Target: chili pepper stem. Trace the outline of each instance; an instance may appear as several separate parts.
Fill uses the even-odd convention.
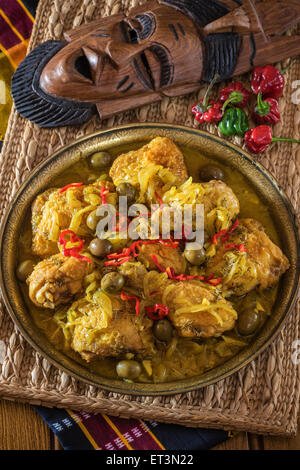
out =
[[[229,104],[238,104],[243,101],[243,97],[242,93],[238,91],[235,91],[231,93],[231,97],[228,98],[224,103],[222,108],[223,112],[224,112]]]
[[[278,142],[276,141],[283,142],[289,142],[296,143],[300,144],[300,140],[287,138],[272,138],[272,142]]]
[[[216,74],[210,83],[205,93],[201,107],[202,108],[203,106],[204,111],[206,111],[208,106],[210,94],[213,87],[217,81],[220,77],[220,75],[218,74]]]
[[[261,92],[259,92],[257,96],[257,110],[260,115],[263,116],[267,115],[270,111],[270,104],[269,104],[265,101],[263,101]]]

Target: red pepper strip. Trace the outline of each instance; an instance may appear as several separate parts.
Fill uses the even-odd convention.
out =
[[[74,257],[83,261],[91,262],[93,261],[89,258],[81,255],[78,253],[83,249],[84,243],[84,241],[77,236],[73,231],[69,230],[64,230],[66,231],[61,232],[59,238],[59,244],[64,246],[63,247],[63,255],[68,257],[70,256]],[[66,246],[68,242],[73,243],[79,243],[79,245],[68,248]],[[66,235],[70,235],[70,239],[68,241],[65,237]]]
[[[121,299],[124,300],[135,300],[136,303],[135,307],[136,315],[139,316],[140,310],[139,312],[140,304],[140,299],[136,296],[130,296],[127,294],[122,290],[121,293]]]
[[[159,243],[165,246],[167,246],[173,248],[177,248],[179,243],[172,240],[165,241],[160,239],[157,240],[141,240],[134,242],[133,242],[131,246],[123,249],[122,252],[118,253],[114,253],[107,256],[108,259],[120,259],[120,258],[133,256],[135,259],[138,255],[137,251],[136,253],[136,248],[139,248],[140,245],[153,244],[157,244]]]
[[[64,192],[68,189],[70,188],[74,188],[82,186],[84,184],[81,182],[79,183],[75,183],[67,185],[59,190],[59,193],[63,193]]]
[[[153,254],[151,254],[151,259],[152,257],[153,262],[156,266],[161,272],[166,272],[164,268],[161,266],[159,264],[157,260],[157,257]]]
[[[221,242],[224,243],[229,238],[231,233],[239,226],[239,221],[240,220],[236,219],[232,226],[227,230],[223,230],[214,235],[209,241],[214,244],[217,245],[217,239],[221,237]]]
[[[229,239],[232,232],[236,230],[236,229],[239,225],[239,221],[240,220],[236,219],[232,226],[228,229],[226,235],[225,235],[221,238],[221,242],[223,243]]]
[[[203,276],[193,275],[187,275],[181,274],[176,276],[175,273],[174,268],[172,267],[168,267],[165,271],[168,275],[168,277],[172,280],[177,280],[181,281],[188,280],[192,280],[196,279],[200,280],[204,280],[204,278]]]
[[[130,260],[130,257],[127,257],[119,261],[108,261],[104,263],[107,266],[113,266],[113,265],[117,266],[121,265],[126,262]]]
[[[219,284],[222,282],[223,278],[221,277],[217,279],[206,279],[204,282],[208,283],[214,286],[220,285]]]
[[[244,244],[240,244],[236,245],[232,244],[228,244],[230,245],[225,245],[225,248],[232,249],[234,249],[240,251],[241,253],[249,251],[245,248]]]
[[[228,231],[227,230],[223,230],[219,232],[214,235],[209,241],[214,244],[217,245],[218,241],[217,243],[218,238],[219,238],[224,235],[227,234]]]
[[[153,320],[160,320],[166,316],[167,316],[169,312],[169,308],[167,306],[159,304],[155,304],[155,306],[153,307],[145,307],[145,311],[149,318],[150,318]]]
[[[164,205],[163,201],[162,200],[156,191],[155,190],[155,195],[157,199],[160,204],[160,208],[162,209]]]
[[[100,196],[102,201],[102,205],[107,204],[106,197],[106,196],[109,192],[109,191],[102,183],[101,185]]]
[[[152,293],[151,291],[149,295],[151,296],[161,293],[158,291],[152,291]]]

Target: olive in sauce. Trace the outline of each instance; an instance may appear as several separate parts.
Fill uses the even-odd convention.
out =
[[[117,272],[112,272],[103,276],[102,280],[101,281],[101,287],[105,292],[110,293],[115,293],[121,290],[123,287],[125,283],[125,279],[123,275]]]
[[[260,325],[261,318],[259,313],[253,309],[244,309],[239,315],[237,324],[237,328],[240,335],[244,336],[248,336],[254,334],[258,329]]]
[[[112,158],[110,154],[109,153],[104,151],[100,151],[95,153],[91,155],[90,160],[90,164],[92,168],[100,170],[105,168],[111,165]]]
[[[119,362],[118,362],[116,366],[116,371],[119,377],[126,379],[129,379],[133,380],[137,378],[138,378],[142,371],[141,365],[136,361],[132,360],[123,360]]]
[[[111,242],[107,239],[103,239],[95,238],[90,242],[89,246],[89,250],[92,255],[96,257],[104,257],[111,252],[112,246]]]
[[[193,265],[198,266],[202,265],[204,263],[205,259],[205,252],[204,248],[198,248],[200,249],[188,250],[190,249],[185,249],[184,254],[185,257],[188,262]]]
[[[160,319],[162,320],[159,320],[155,323],[153,328],[153,332],[157,339],[161,341],[165,341],[167,342],[171,340],[173,335],[173,328],[170,322],[169,321],[165,319]]]
[[[121,183],[117,186],[116,191],[119,196],[126,196],[127,198],[128,203],[131,203],[135,201],[136,197],[136,190],[134,186],[129,183]]]
[[[213,165],[206,165],[201,168],[200,167],[199,176],[201,181],[204,182],[208,182],[212,180],[216,180],[225,181],[225,176],[223,171],[220,167]]]

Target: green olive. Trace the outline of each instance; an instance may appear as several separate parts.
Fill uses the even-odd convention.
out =
[[[34,268],[35,262],[34,264],[33,260],[28,259],[21,262],[18,266],[16,270],[16,274],[19,280],[23,282],[25,282],[28,277],[32,272]]]
[[[117,186],[116,190],[119,196],[126,196],[127,198],[128,203],[131,203],[135,201],[136,197],[136,190],[134,186],[129,183],[121,183]]]
[[[101,281],[101,288],[106,292],[110,293],[114,293],[120,291],[123,287],[125,283],[125,279],[123,275],[117,272],[112,272],[103,276],[102,280]]]
[[[90,158],[90,164],[92,168],[97,169],[102,169],[107,167],[110,166],[111,162],[112,159],[110,154],[109,153],[104,151],[100,151],[93,154]]]
[[[116,369],[118,376],[125,379],[134,379],[138,378],[142,371],[141,365],[136,361],[132,360],[123,360],[117,363]]]
[[[191,250],[187,249],[184,251],[184,255],[187,261],[191,264],[197,266],[202,265],[204,262],[206,257],[204,248],[198,248],[200,249]]]
[[[95,232],[98,222],[102,218],[96,215],[96,210],[95,210],[91,212],[87,218],[86,223],[87,227],[94,232]]]
[[[89,246],[89,250],[92,255],[98,257],[104,257],[108,254],[109,254],[112,248],[112,244],[109,240],[96,238],[90,242]]]
[[[199,173],[200,179],[201,181],[206,182],[213,180],[219,180],[223,181],[225,180],[225,176],[223,171],[222,170],[222,169],[217,166],[213,165],[206,165],[201,168]]]
[[[157,338],[162,341],[169,341],[172,339],[173,333],[173,329],[171,324],[168,320],[164,319],[163,319],[156,322],[153,328],[153,332],[156,337]]]
[[[247,336],[253,334],[258,328],[260,324],[260,314],[253,309],[245,309],[239,314],[238,321],[237,325],[238,331],[242,336]]]

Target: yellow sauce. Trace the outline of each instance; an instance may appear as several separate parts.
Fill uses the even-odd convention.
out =
[[[139,378],[139,382],[165,382],[173,380],[179,380],[191,376],[198,375],[226,361],[246,346],[249,341],[253,341],[253,337],[241,337],[234,331],[225,334],[227,339],[237,342],[228,346],[222,338],[203,340],[193,340],[175,337],[168,346],[159,345],[156,355],[152,359],[153,375],[149,376],[145,368]],[[239,217],[251,217],[259,220],[274,243],[280,244],[272,219],[268,210],[244,176],[236,170],[216,162],[192,149],[182,147],[189,173],[195,182],[199,181],[198,176],[200,167],[207,164],[216,164],[225,172],[225,181],[233,190],[240,202],[241,211]],[[53,319],[53,311],[36,307],[29,299],[27,286],[20,283],[25,300],[36,324],[56,347],[97,374],[110,378],[117,378],[116,365],[119,360],[109,358],[100,360],[87,364],[80,356],[65,345],[65,341],[62,331]],[[89,167],[87,159],[83,159],[55,178],[49,187],[62,187],[73,182],[93,183],[103,172],[99,173]],[[20,237],[19,244],[19,262],[29,258],[39,261],[31,252],[31,235],[30,212],[26,219],[24,230]],[[261,326],[272,310],[276,297],[277,288],[259,294],[259,300],[265,311],[262,315]],[[134,145],[120,146],[111,152],[114,157],[122,153],[142,147],[143,143],[140,142]],[[249,295],[241,299],[230,299],[237,311],[246,303]],[[62,308],[67,311],[68,305]]]

